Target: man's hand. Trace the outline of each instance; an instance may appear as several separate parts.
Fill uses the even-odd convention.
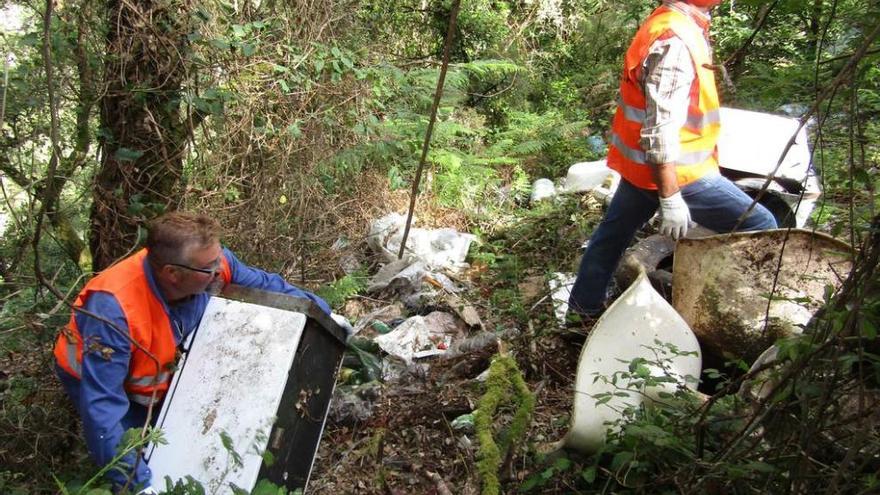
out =
[[[690,213],[687,205],[681,195],[680,190],[668,197],[659,197],[661,216],[660,234],[670,235],[673,239],[677,240],[686,236],[690,221]]]
[[[330,316],[338,325],[344,329],[347,337],[352,337],[354,330],[350,322],[343,316],[333,312]]]

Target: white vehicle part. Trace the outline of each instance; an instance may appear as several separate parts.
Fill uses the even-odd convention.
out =
[[[781,337],[799,332],[823,303],[827,286],[838,288],[851,271],[850,246],[825,235],[799,229],[726,234],[696,239],[683,239],[677,243],[673,265],[673,305],[698,336],[707,350],[751,361]]]
[[[570,429],[563,440],[564,445],[588,453],[596,452],[605,442],[608,430],[617,421],[623,418],[623,411],[628,407],[637,407],[660,399],[664,392],[673,393],[682,386],[695,391],[701,371],[702,361],[700,346],[694,334],[678,313],[654,290],[645,274],[641,273],[636,280],[603,314],[593,328],[584,345],[579,360],[575,385],[574,405]],[[610,382],[615,374],[628,372],[630,363],[636,358],[645,358],[652,377],[671,376],[674,380],[659,387],[638,389],[629,379],[619,378],[614,385]],[[598,403],[603,394],[610,394],[611,398],[607,403]],[[667,346],[674,346],[679,352],[669,352]]]

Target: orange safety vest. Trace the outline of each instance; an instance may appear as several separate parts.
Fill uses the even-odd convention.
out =
[[[691,86],[687,122],[679,131],[681,153],[675,164],[679,187],[692,182],[718,169],[717,150],[716,146],[720,131],[719,109],[720,105],[713,71],[709,67],[712,62],[710,47],[702,28],[689,15],[665,6],[659,6],[639,29],[626,53],[617,110],[613,120],[607,163],[609,167],[617,171],[630,183],[640,188],[653,190],[657,189],[653,172],[654,166],[646,161],[644,150],[640,147],[641,131],[646,115],[646,100],[643,87],[640,83],[642,68],[650,48],[656,40],[673,36],[679,37],[686,45],[693,61],[696,76]]]
[[[149,407],[155,390],[157,402],[163,398],[169,386],[176,359],[176,344],[171,322],[162,302],[150,287],[144,264],[147,253],[145,248],[103,271],[88,282],[75,299],[74,307],[82,307],[93,292],[102,291],[112,294],[119,304],[126,319],[130,338],[152,354],[158,361],[158,370],[155,362],[132,343],[129,372],[124,382],[124,387],[131,401]],[[54,350],[58,365],[73,377],[80,378],[82,374],[82,356],[84,344],[76,322],[76,311],[73,311],[68,324],[59,334]],[[231,269],[225,256],[221,256],[220,276],[227,285],[231,279]],[[89,352],[101,352],[102,344],[98,341],[85,343]]]

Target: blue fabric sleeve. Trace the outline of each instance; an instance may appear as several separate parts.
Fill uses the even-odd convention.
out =
[[[328,304],[322,299],[314,294],[296,287],[288,283],[278,274],[270,273],[257,269],[251,267],[238,260],[232,252],[228,249],[224,247],[223,251],[226,258],[230,265],[232,276],[232,283],[248,287],[286,294],[292,296],[308,298],[317,304],[323,311],[329,315],[332,311]]]
[[[124,381],[127,376],[131,354],[131,344],[126,335],[121,335],[106,323],[78,312],[76,319],[84,345],[78,409],[82,419],[87,446],[96,463],[102,467],[108,464],[116,455],[124,434],[128,428],[142,427],[146,409],[130,402],[124,389]],[[128,332],[127,322],[115,297],[105,292],[91,293],[83,308],[112,322],[124,332]],[[137,466],[132,486],[149,486],[151,479],[151,473],[145,461],[141,460]],[[115,485],[124,485],[130,472],[130,467],[126,469],[114,468],[106,474]],[[132,466],[135,460],[135,454],[131,453],[123,459],[122,465]]]

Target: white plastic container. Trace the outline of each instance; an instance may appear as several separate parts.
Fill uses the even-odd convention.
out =
[[[605,160],[597,160],[599,161],[577,163],[569,167],[568,171],[564,184],[564,191],[569,193],[590,191],[602,185],[613,171],[608,168]]]

